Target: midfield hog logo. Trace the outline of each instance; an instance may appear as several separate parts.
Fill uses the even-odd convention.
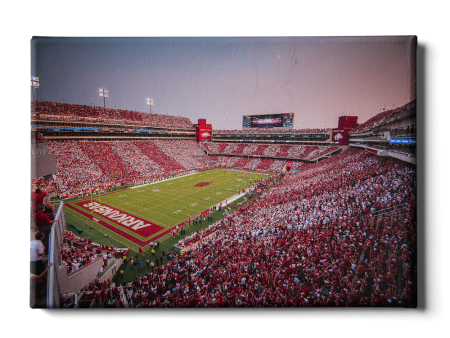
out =
[[[210,137],[211,134],[207,132],[202,133],[201,135],[203,138]]]
[[[210,184],[211,183],[213,182],[201,182],[195,185],[197,187],[202,187]]]

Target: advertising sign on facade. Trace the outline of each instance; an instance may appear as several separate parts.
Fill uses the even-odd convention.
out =
[[[416,138],[401,138],[397,139],[390,139],[390,143],[397,144],[416,144]]]

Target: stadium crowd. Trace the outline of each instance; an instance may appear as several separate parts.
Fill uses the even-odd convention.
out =
[[[54,120],[58,121],[62,120],[70,122],[86,122],[107,124],[130,125],[178,128],[186,128],[193,129],[193,123],[187,118],[179,116],[173,116],[158,114],[153,114],[126,110],[106,108],[96,106],[43,101],[32,101],[31,106],[31,110],[32,118],[39,120]]]
[[[55,192],[61,195],[69,196],[84,195],[97,188],[106,189],[132,182],[149,181],[190,169],[214,165],[212,160],[201,151],[194,141],[187,140],[165,141],[126,141],[96,142],[67,140],[63,141],[51,141],[48,142],[49,152],[54,153],[56,162],[57,172],[55,183],[51,192]],[[33,183],[42,184],[44,183],[35,179]]]
[[[133,296],[139,300],[133,303],[135,307],[212,307],[361,306],[416,307],[416,218],[415,195],[416,187],[414,167],[404,163],[377,157],[355,148],[314,165],[307,165],[301,173],[287,176],[259,198],[238,209],[225,220],[226,228],[217,230],[212,239],[189,252],[139,279],[133,283]],[[396,212],[382,213],[386,208],[393,208]]]
[[[231,168],[242,168],[259,171],[267,171],[280,172],[284,167],[287,161],[283,160],[268,159],[266,158],[263,159],[257,158],[248,159],[247,157],[220,156],[219,156],[215,157],[211,157],[211,159],[215,160],[218,166],[222,167]]]
[[[280,157],[294,159],[298,159],[313,160],[338,149],[338,146],[316,146],[273,144],[256,144],[218,143],[205,142],[201,145],[210,153],[215,155],[222,154],[239,154],[255,156]]]
[[[250,199],[258,190],[259,198],[226,214],[226,218],[179,241],[185,251],[166,265],[153,267],[143,277],[139,277],[126,288],[116,288],[109,280],[105,282],[94,281],[88,286],[85,300],[96,300],[97,306],[114,302],[123,307],[338,307],[346,306],[411,307],[417,306],[416,283],[417,270],[416,253],[416,167],[403,162],[375,156],[360,149],[351,149],[316,164],[293,162],[292,171],[301,168],[301,172],[260,180],[249,194]],[[48,195],[53,192],[70,195],[87,194],[93,181],[103,189],[129,182],[150,180],[193,168],[220,166],[225,167],[280,172],[288,160],[249,157],[254,155],[292,159],[313,160],[337,150],[337,146],[306,146],[279,144],[203,143],[203,147],[214,156],[206,156],[197,144],[190,140],[175,140],[94,142],[68,141],[48,141],[48,150],[56,155],[57,175],[54,183],[44,182],[42,178],[35,180],[32,195],[34,218],[47,249],[48,235],[36,220],[44,213],[50,222],[53,211]],[[32,101],[32,117],[37,119],[178,128],[194,128],[188,118],[57,102]],[[114,248],[95,244],[66,231],[61,255],[68,272],[73,272],[101,258],[105,268],[117,254]],[[356,127],[355,131],[364,131],[415,110],[415,100],[403,106],[383,112]],[[215,134],[284,133],[324,133],[330,130],[326,129],[273,129],[217,130]],[[36,133],[31,142],[43,142],[42,134]],[[239,157],[226,154],[244,155]]]
[[[121,287],[117,287],[108,279],[102,282],[97,279],[91,283],[84,289],[79,301],[80,307],[110,307],[108,308],[117,307],[121,308],[125,307],[126,301],[125,303],[123,288]]]
[[[154,140],[155,144],[168,156],[178,163],[186,169],[197,168],[212,165],[212,162],[207,155],[204,154],[195,141],[191,140]]]
[[[232,130],[214,130],[212,134],[248,134],[278,134],[282,133],[286,134],[297,133],[305,133],[303,134],[312,133],[324,133],[328,132],[331,128],[311,128],[299,129],[277,128],[247,128],[249,129],[241,130],[236,129]]]
[[[80,268],[94,262],[99,259],[103,259],[103,267],[107,267],[112,260],[117,257],[116,252],[113,246],[100,245],[92,242],[91,239],[79,237],[66,230],[64,238],[64,245],[61,249],[61,254],[62,262],[66,267],[68,273],[76,271]]]
[[[352,130],[352,132],[365,131],[371,128],[384,123],[391,119],[410,113],[414,112],[416,108],[416,101],[414,100],[402,106],[394,109],[388,110],[384,110],[380,113],[374,116],[367,121],[359,125]]]

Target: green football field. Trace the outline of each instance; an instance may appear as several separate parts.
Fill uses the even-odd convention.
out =
[[[230,202],[230,198],[240,190],[246,189],[257,180],[269,176],[265,174],[242,173],[217,169],[146,185],[134,187],[116,192],[75,201],[66,205],[68,214],[86,222],[102,232],[128,246],[130,242],[139,247],[145,247],[151,242],[170,234],[170,229],[220,203]],[[88,234],[87,228],[82,230]]]
[[[218,170],[212,170],[196,174],[138,187],[100,197],[100,202],[137,216],[150,222],[169,228],[178,224],[208,209],[212,206],[225,200],[236,194],[239,189],[245,189],[249,187],[249,183],[266,176],[259,174],[246,174],[228,171]],[[209,183],[200,187],[196,184]]]

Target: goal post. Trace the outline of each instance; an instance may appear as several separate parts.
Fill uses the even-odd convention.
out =
[[[98,212],[100,207],[101,207],[100,192],[99,184],[97,182],[97,187],[98,203],[99,201],[98,207],[96,206],[95,208],[91,210],[90,215],[90,219],[93,220],[93,213],[94,211]],[[89,181],[89,188],[91,203],[91,205],[95,205],[93,203],[93,195],[91,185],[91,181]]]

